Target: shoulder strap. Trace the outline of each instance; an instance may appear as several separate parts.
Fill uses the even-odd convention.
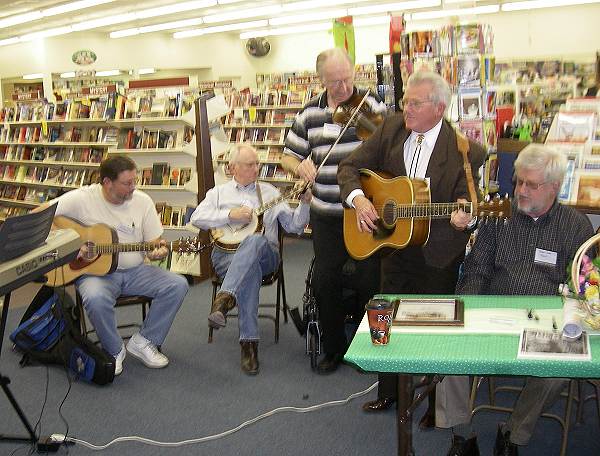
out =
[[[468,156],[470,146],[468,138],[456,128],[455,131],[458,149],[463,158],[463,168],[465,172],[465,176],[467,181],[467,186],[469,194],[469,197],[472,203],[472,211],[471,213],[474,218],[477,214],[477,192],[475,188],[471,166]]]

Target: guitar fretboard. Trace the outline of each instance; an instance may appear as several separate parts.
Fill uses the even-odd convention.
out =
[[[472,213],[472,205],[469,201],[465,203],[435,203],[413,204],[406,204],[396,205],[393,209],[393,219],[406,218],[446,218],[450,217],[453,211],[460,209],[467,213]],[[384,207],[384,211],[388,210]]]
[[[160,244],[143,242],[141,243],[134,243],[112,244],[97,244],[92,247],[92,253],[95,254],[118,253],[119,252],[148,252],[160,247]],[[171,248],[171,245],[167,243],[167,247]]]

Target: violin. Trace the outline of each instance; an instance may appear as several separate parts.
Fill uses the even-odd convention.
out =
[[[355,92],[351,97],[336,108],[333,114],[333,121],[337,124],[356,127],[356,136],[361,140],[366,140],[384,120],[382,113],[374,113],[363,100],[367,99]]]

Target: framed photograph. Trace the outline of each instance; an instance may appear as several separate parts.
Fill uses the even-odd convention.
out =
[[[583,206],[594,207],[600,207],[600,174],[596,172],[578,172],[575,176],[574,193],[576,196],[576,203]]]
[[[578,361],[587,361],[591,360],[591,355],[588,336],[585,330],[579,339],[575,340],[568,340],[562,337],[562,331],[543,330],[535,329],[524,329],[521,333],[517,358],[536,359],[560,359]]]
[[[461,299],[413,298],[399,299],[396,303],[393,325],[405,326],[464,326],[464,303]]]

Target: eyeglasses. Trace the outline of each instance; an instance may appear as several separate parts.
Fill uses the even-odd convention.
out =
[[[353,84],[353,78],[352,76],[347,78],[337,80],[329,81],[323,81],[323,85],[330,87],[336,87],[342,85],[349,86]]]
[[[530,190],[536,190],[543,185],[547,183],[546,181],[539,183],[535,183],[520,179],[521,178],[516,178],[516,186],[519,187],[524,185],[526,187]]]
[[[408,99],[402,99],[402,104],[404,108],[414,108],[415,110],[419,110],[424,104],[433,102],[431,100],[427,100],[423,101]]]

